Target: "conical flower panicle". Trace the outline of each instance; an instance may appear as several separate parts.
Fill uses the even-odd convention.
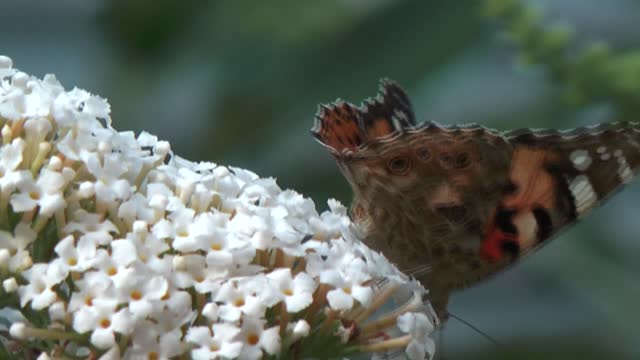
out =
[[[359,353],[405,352],[413,360],[433,355],[432,333],[435,320],[429,305],[422,302],[425,289],[402,274],[381,255],[368,249],[358,238],[344,206],[332,199],[327,210],[319,214],[312,201],[293,191],[280,189],[273,178],[262,178],[245,169],[188,161],[171,153],[169,144],[147,133],[119,132],[112,128],[108,102],[77,88],[67,92],[52,74],[41,80],[14,69],[9,58],[0,56],[0,268],[3,302],[22,314],[11,326],[11,337],[4,339],[5,350],[19,357],[37,352],[41,359],[69,356],[109,359],[165,359],[186,356],[195,359],[233,358],[252,359],[270,358],[345,357]],[[387,314],[379,314],[384,304],[397,304]]]

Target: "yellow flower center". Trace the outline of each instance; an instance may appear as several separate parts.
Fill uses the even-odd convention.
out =
[[[255,346],[259,341],[259,337],[258,335],[254,333],[250,333],[247,337],[247,343],[253,346]]]

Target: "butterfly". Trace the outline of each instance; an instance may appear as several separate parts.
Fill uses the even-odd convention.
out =
[[[562,230],[573,224],[631,180],[640,166],[640,123],[610,123],[561,131],[550,129],[521,129],[501,132],[478,125],[443,126],[433,122],[417,123],[408,96],[395,82],[382,80],[378,95],[358,106],[340,100],[319,107],[311,133],[333,156],[355,193],[350,215],[368,245],[383,254],[402,270],[413,275],[429,288],[429,299],[442,323],[448,318],[447,305],[451,293],[475,284],[497,273],[545,244]]]

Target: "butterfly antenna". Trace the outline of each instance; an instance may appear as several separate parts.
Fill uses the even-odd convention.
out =
[[[495,345],[496,347],[500,347],[502,346],[497,340],[469,322],[461,318],[454,314],[449,312],[448,315],[452,318],[467,326],[478,333],[485,338]]]
[[[431,266],[429,265],[418,265],[418,266],[411,268],[402,269],[401,271],[406,274],[415,277],[413,278],[418,278],[431,272]]]

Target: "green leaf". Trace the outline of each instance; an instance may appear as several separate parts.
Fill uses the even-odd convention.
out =
[[[20,359],[17,355],[10,353],[5,347],[4,343],[0,341],[0,359],[13,360],[15,359],[16,360]]]
[[[47,262],[51,259],[53,252],[54,247],[55,247],[59,240],[57,233],[57,227],[55,221],[49,220],[49,221],[34,243],[33,244],[32,259],[33,257],[34,262]]]
[[[44,328],[48,326],[50,322],[47,309],[39,310],[33,310],[29,304],[20,310],[22,314],[29,322],[35,326],[40,328]]]

